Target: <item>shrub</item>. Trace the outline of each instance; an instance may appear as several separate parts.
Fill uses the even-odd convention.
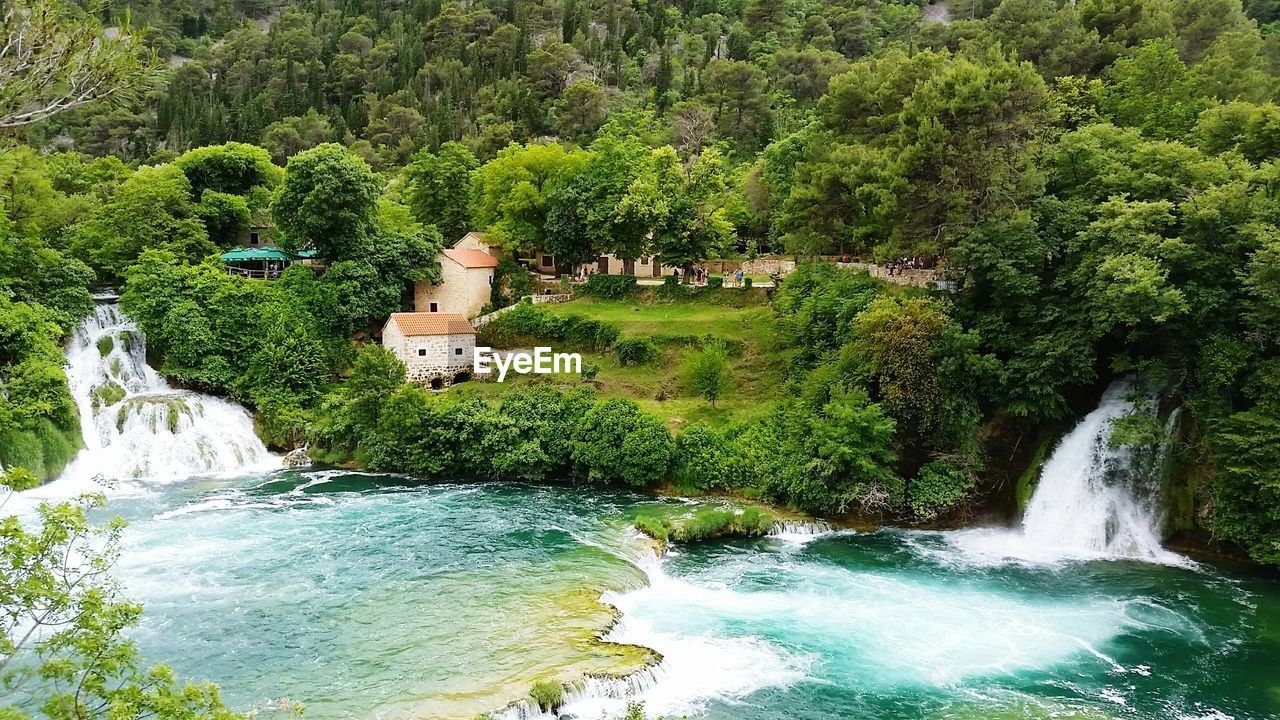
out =
[[[718,343],[709,343],[700,351],[690,352],[686,357],[685,377],[690,390],[706,399],[714,406],[717,400],[729,387],[731,382],[727,362],[727,353],[723,345]]]
[[[489,341],[499,345],[512,343],[517,336],[530,336],[534,338],[555,340],[601,352],[611,347],[620,336],[620,330],[613,325],[578,314],[562,315],[554,314],[531,304],[524,303],[501,315],[485,326],[484,335]]]
[[[641,338],[634,338],[616,341],[613,348],[621,365],[640,365],[649,363],[656,359],[659,353],[658,349],[652,341]]]
[[[941,514],[957,506],[967,498],[975,487],[975,478],[970,470],[945,460],[937,460],[924,465],[908,486],[908,503],[912,516],[918,520],[927,521],[934,520]]]
[[[599,364],[593,361],[584,359],[581,366],[580,373],[582,379],[587,380],[594,379],[598,374],[600,370]]]
[[[646,535],[654,539],[665,543],[669,539],[672,529],[672,525],[667,519],[649,516],[638,516],[633,526]]]
[[[732,485],[731,457],[732,451],[724,436],[704,424],[699,423],[686,428],[677,439],[673,476],[681,486],[705,489],[725,489]]]
[[[535,682],[530,689],[530,697],[543,712],[551,712],[562,706],[564,699],[564,689],[561,684],[553,681],[546,680]]]
[[[753,286],[753,282],[752,278],[748,276],[744,276],[743,281],[742,290],[750,290]]]
[[[638,286],[636,277],[628,275],[604,275],[599,274],[589,276],[586,283],[579,288],[579,293],[585,296],[603,299],[621,299],[635,292]]]
[[[721,289],[724,285],[724,278],[721,276],[711,276],[707,278],[706,287],[709,289]]]
[[[669,467],[674,444],[667,428],[658,418],[642,412],[636,403],[622,399],[610,399],[597,404],[587,412],[577,427],[574,442],[573,459],[586,470],[589,480],[603,483],[619,481],[634,486],[644,486],[661,479]]]

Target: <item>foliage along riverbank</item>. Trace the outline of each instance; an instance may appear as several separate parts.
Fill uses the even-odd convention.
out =
[[[582,58],[608,56],[581,31],[587,14],[545,7],[567,38],[527,54],[531,66],[490,67],[484,77],[510,90],[531,83],[542,89],[515,134],[487,135],[488,125],[404,135],[373,154],[354,134],[320,133],[278,154],[246,144],[122,154],[148,163],[37,151],[68,116],[30,130],[33,146],[5,148],[0,276],[7,304],[0,404],[6,462],[33,465],[50,476],[77,444],[60,370],[20,330],[46,310],[57,324],[37,331],[57,344],[84,314],[93,282],[125,282],[122,302],[149,336],[158,370],[180,383],[231,395],[259,412],[262,435],[281,447],[311,441],[333,453],[425,473],[479,466],[474,449],[443,451],[430,435],[438,421],[476,447],[497,436],[523,444],[495,454],[505,476],[528,457],[577,478],[638,484],[685,473],[710,488],[745,488],[808,511],[856,511],[917,523],[959,517],[1013,486],[1045,427],[1076,415],[1116,374],[1142,374],[1188,410],[1178,465],[1208,468],[1191,500],[1197,525],[1271,563],[1280,560],[1279,423],[1276,175],[1275,14],[1254,4],[1149,1],[1136,22],[1100,0],[1074,5],[1008,0],[974,7],[973,20],[919,28],[918,8],[878,3],[853,13],[881,30],[867,33],[839,6],[801,17],[802,8],[694,7],[617,19],[637,43],[613,58],[618,103],[554,142],[538,141],[569,77]],[[888,295],[852,275],[802,271],[785,283],[772,303],[789,357],[760,416],[670,430],[623,398],[563,399],[566,437],[544,439],[502,429],[521,413],[518,400],[420,397],[393,389],[359,428],[334,408],[347,394],[356,344],[369,340],[388,313],[407,307],[410,284],[439,277],[433,257],[448,235],[474,226],[514,253],[545,249],[566,260],[655,253],[672,265],[755,250],[944,258],[960,282],[950,298]],[[175,73],[181,98],[229,96],[188,84],[210,66],[257,94],[267,88],[238,70],[271,56],[272,94],[301,79],[279,53],[326,38],[333,62],[350,64],[375,35],[459,19],[461,8],[429,6],[372,19],[331,7],[316,38],[305,40],[316,18],[288,11],[268,38],[245,29]],[[269,217],[284,247],[311,246],[328,260],[324,275],[293,267],[274,283],[228,277],[213,256]],[[714,398],[734,348],[702,353],[701,395]],[[482,34],[449,45],[459,68],[484,48]],[[637,450],[625,457],[576,433],[587,426]],[[703,51],[684,57],[677,88],[671,51],[678,37]],[[382,447],[407,438],[418,456],[394,460]],[[257,129],[222,127],[208,137],[258,139]],[[635,360],[652,354],[642,341],[609,350]],[[510,27],[542,23],[512,8]],[[476,7],[473,20],[497,23],[493,9]],[[319,59],[306,76],[318,82],[330,65]],[[334,109],[318,85],[307,101]],[[284,136],[308,124],[302,116],[281,126]],[[821,65],[821,83],[796,85]],[[514,106],[494,100],[494,121]],[[579,84],[569,97],[601,96]]]

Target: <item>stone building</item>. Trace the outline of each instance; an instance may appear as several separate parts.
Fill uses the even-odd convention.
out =
[[[472,373],[476,332],[464,315],[454,313],[403,312],[392,314],[383,328],[382,344],[406,364],[408,380],[428,383],[435,388],[469,379]]]
[[[275,226],[269,221],[259,218],[255,218],[246,229],[241,230],[238,235],[238,242],[241,247],[250,248],[270,248],[277,247]]]
[[[468,233],[452,248],[443,250],[437,257],[442,269],[442,282],[436,285],[423,280],[415,285],[415,311],[427,313],[455,313],[469,318],[477,316],[484,306],[490,302],[495,269],[499,260],[490,253],[478,233]]]

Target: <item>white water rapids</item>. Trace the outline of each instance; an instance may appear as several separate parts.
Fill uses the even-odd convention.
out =
[[[198,475],[271,469],[280,465],[253,431],[252,418],[244,408],[224,399],[173,388],[146,363],[146,338],[116,304],[100,304],[75,332],[66,349],[68,382],[79,409],[85,446],[49,490],[81,491],[92,488],[96,478],[118,484],[145,478],[148,482],[168,482]]]

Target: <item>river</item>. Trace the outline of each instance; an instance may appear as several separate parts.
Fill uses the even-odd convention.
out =
[[[99,313],[67,352],[82,400],[118,368],[145,379],[113,404],[82,402],[87,424],[100,432],[66,476],[28,497],[63,496],[92,485],[89,472],[121,478],[110,490],[110,510],[131,521],[117,575],[146,612],[135,636],[148,659],[169,664],[183,676],[218,682],[232,707],[264,711],[302,701],[308,718],[473,718],[521,699],[535,680],[598,677],[571,693],[561,716],[588,720],[621,715],[628,701],[643,701],[648,714],[742,720],[965,718],[1272,718],[1280,716],[1280,589],[1273,575],[1188,560],[1153,545],[1150,483],[1134,481],[1132,453],[1103,446],[1105,422],[1138,405],[1131,385],[1118,384],[1061,444],[1048,463],[1023,528],[957,531],[781,532],[767,538],[678,545],[660,559],[630,526],[637,512],[684,512],[689,503],[591,487],[478,482],[433,483],[329,469],[284,470],[245,434],[249,416],[223,401],[176,391],[98,344],[104,334],[136,333],[112,313]],[[148,452],[149,434],[162,446],[177,435],[201,451],[183,455],[186,473]],[[160,394],[161,421],[132,422]],[[507,717],[552,717],[520,704],[501,713]],[[205,446],[225,439],[237,447],[229,454]],[[137,356],[145,339],[134,337],[124,352]]]

